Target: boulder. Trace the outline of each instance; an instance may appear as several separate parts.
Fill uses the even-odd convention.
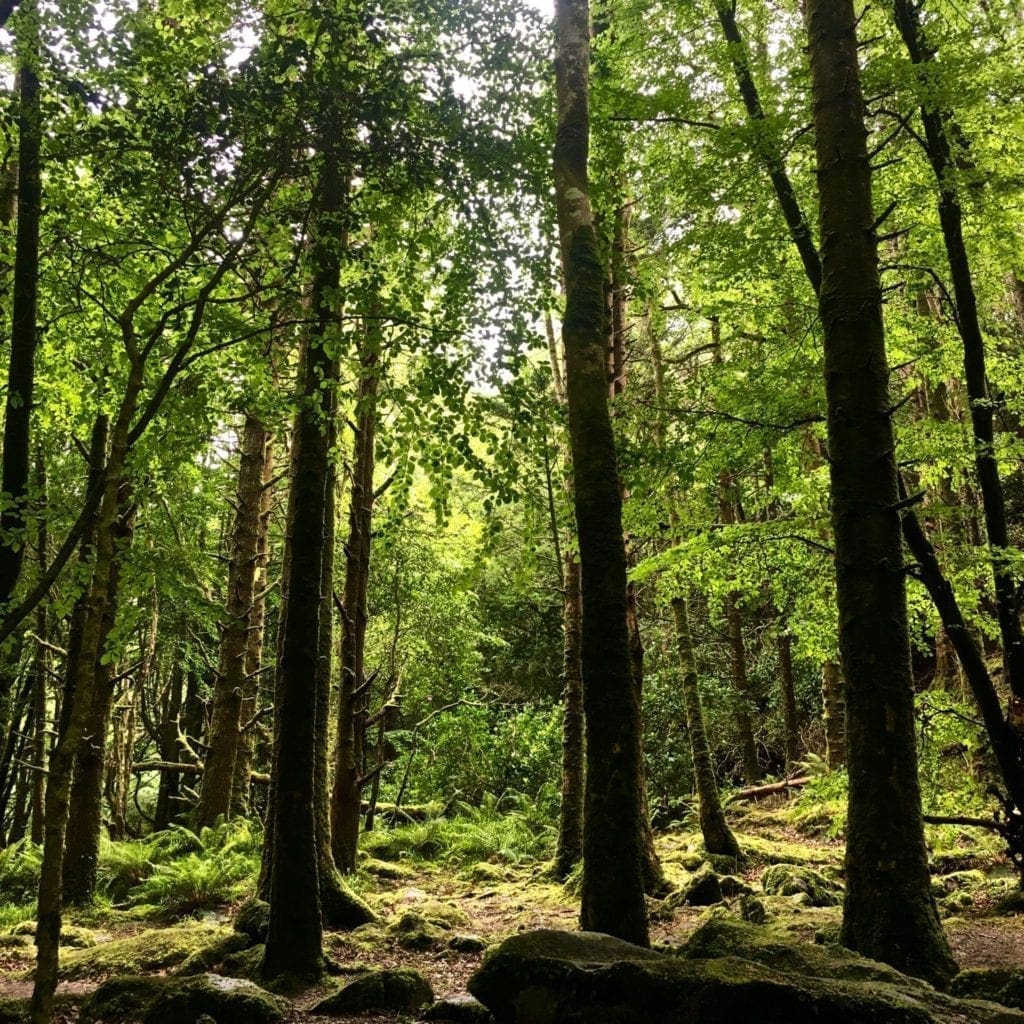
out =
[[[955,995],[968,998],[977,998],[990,1000],[1015,1008],[1024,1009],[1024,969],[981,970],[974,969],[963,971],[954,977],[949,990]]]
[[[145,1011],[167,984],[167,979],[159,976],[122,976],[107,979],[92,993],[83,1005],[78,1024],[118,1024],[139,1019]]]
[[[488,947],[489,943],[481,937],[475,935],[463,933],[456,933],[451,935],[448,941],[448,948],[456,952],[472,954],[484,952]]]
[[[437,1022],[444,1024],[493,1024],[494,1018],[487,1008],[470,995],[454,995],[439,1000],[430,1006],[422,1015],[424,1021]]]
[[[469,982],[470,992],[493,1013],[497,1024],[688,1024],[732,1024],[748,1020],[764,1024],[968,1024],[1024,1024],[1024,1014],[991,1003],[961,1000],[939,993],[928,984],[836,947],[826,948],[779,939],[769,928],[752,926],[734,918],[715,917],[698,930],[678,955],[659,954],[603,935],[542,931],[515,935],[495,950]]]
[[[61,980],[76,980],[140,974],[168,969],[179,965],[195,954],[223,941],[231,933],[228,929],[196,924],[182,925],[149,930],[138,934],[102,943],[91,948],[74,950],[61,959]]]
[[[406,911],[391,927],[391,931],[398,945],[407,950],[422,951],[431,949],[445,942],[446,936],[442,928],[430,921],[421,914],[414,911]]]
[[[372,1010],[384,1010],[396,1012],[410,1012],[418,1010],[434,1001],[434,993],[427,979],[417,971],[404,968],[368,972],[352,980],[336,992],[314,1005],[308,1012],[319,1015],[335,1015],[359,1013]]]
[[[812,906],[823,907],[838,905],[841,901],[841,894],[838,886],[819,872],[805,866],[790,864],[776,864],[767,868],[762,877],[762,888],[767,895],[794,896],[805,896],[804,904]]]
[[[143,1019],[144,1024],[183,1024],[194,1021],[206,1013],[219,1024],[271,1024],[282,1019],[292,1006],[288,1000],[267,991],[251,981],[212,974],[203,975],[169,982],[151,1003]]]
[[[724,896],[720,880],[718,876],[709,864],[705,863],[702,867],[687,880],[677,893],[672,894],[668,901],[675,906],[683,905],[694,906],[709,906],[723,902]]]
[[[752,895],[742,895],[739,904],[741,918],[745,921],[755,925],[759,925],[764,924],[767,919],[767,913],[763,902]]]

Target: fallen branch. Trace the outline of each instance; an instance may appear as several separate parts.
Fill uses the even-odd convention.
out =
[[[786,792],[790,789],[803,787],[811,780],[808,776],[802,776],[797,778],[783,780],[779,782],[744,789],[736,792],[727,799],[726,804],[730,803],[749,800],[756,800],[776,794]]]
[[[925,823],[937,825],[956,825],[981,828],[1002,833],[1004,828],[1000,823],[993,819],[967,817],[959,816],[941,816],[924,814],[923,819]]]

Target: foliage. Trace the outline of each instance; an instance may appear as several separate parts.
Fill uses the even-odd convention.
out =
[[[39,873],[42,861],[42,848],[28,840],[21,840],[0,850],[0,891],[3,895],[4,903],[17,904],[26,902],[34,898],[38,888]]]

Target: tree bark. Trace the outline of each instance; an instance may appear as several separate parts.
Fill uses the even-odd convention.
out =
[[[209,748],[196,818],[199,826],[212,826],[220,816],[229,816],[239,748],[242,704],[250,682],[247,675],[259,575],[260,528],[265,464],[268,457],[269,433],[258,415],[248,412],[242,432],[224,623],[222,629],[218,667],[214,688],[209,736]]]
[[[115,664],[102,658],[116,619],[124,553],[133,541],[135,507],[131,503],[131,486],[124,480],[119,489],[117,518],[112,526],[114,556],[110,562],[107,595],[93,669],[91,700],[84,731],[76,755],[70,794],[70,810],[66,829],[63,874],[63,897],[66,904],[81,906],[89,904],[95,893],[99,860],[106,739],[115,687]]]
[[[0,524],[0,609],[9,603],[21,572],[26,544],[25,504],[29,477],[35,358],[38,340],[37,305],[39,266],[39,236],[42,199],[40,165],[42,122],[37,64],[39,57],[38,5],[34,0],[25,4],[20,25],[24,32],[19,80],[19,166],[11,339],[3,436]]]
[[[563,708],[561,796],[554,873],[557,878],[566,879],[581,857],[584,813],[584,726],[582,677],[580,659],[581,619],[579,562],[571,550],[564,557],[563,643]]]
[[[782,633],[777,639],[777,647],[779,666],[780,693],[785,730],[786,762],[787,772],[792,770],[800,755],[799,723],[795,691],[792,655],[792,639],[788,633]]]
[[[824,335],[825,373],[841,659],[846,684],[849,791],[846,866],[847,885],[841,934],[844,945],[910,973],[943,984],[957,971],[931,893],[918,784],[912,684],[894,447],[864,101],[860,85],[853,0],[807,0],[805,14],[808,32],[817,158],[823,269],[819,306]]]
[[[360,821],[363,763],[362,753],[368,697],[364,662],[374,494],[376,407],[380,369],[381,343],[379,322],[371,318],[365,321],[359,349],[359,379],[357,389],[347,540],[345,546],[345,578],[341,611],[340,681],[336,742],[336,758],[331,803],[331,830],[334,861],[343,875],[355,872]]]
[[[626,613],[626,566],[616,454],[607,400],[603,290],[605,278],[593,222],[588,183],[590,26],[587,0],[557,0],[558,55],[556,61],[558,120],[554,157],[554,179],[566,298],[563,324],[569,421],[575,485],[574,500],[580,551],[582,608],[582,662],[587,753],[581,926],[645,945],[649,942],[641,865],[641,811],[638,788],[641,748],[639,717],[633,690]]]
[[[716,780],[703,718],[697,669],[686,601],[684,597],[675,597],[671,601],[682,680],[682,692],[698,802],[699,823],[705,847],[709,853],[741,858],[742,854],[738,843],[726,822]]]

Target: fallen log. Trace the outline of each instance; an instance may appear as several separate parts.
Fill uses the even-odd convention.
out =
[[[810,781],[810,777],[802,776],[797,778],[783,780],[779,782],[752,787],[737,791],[730,796],[726,802],[728,804],[741,801],[756,800],[773,795],[786,792],[791,789],[803,787]]]
[[[958,816],[940,816],[926,814],[922,816],[925,823],[937,825],[956,825],[982,828],[1002,833],[1004,828],[999,822],[991,818],[978,818]]]

